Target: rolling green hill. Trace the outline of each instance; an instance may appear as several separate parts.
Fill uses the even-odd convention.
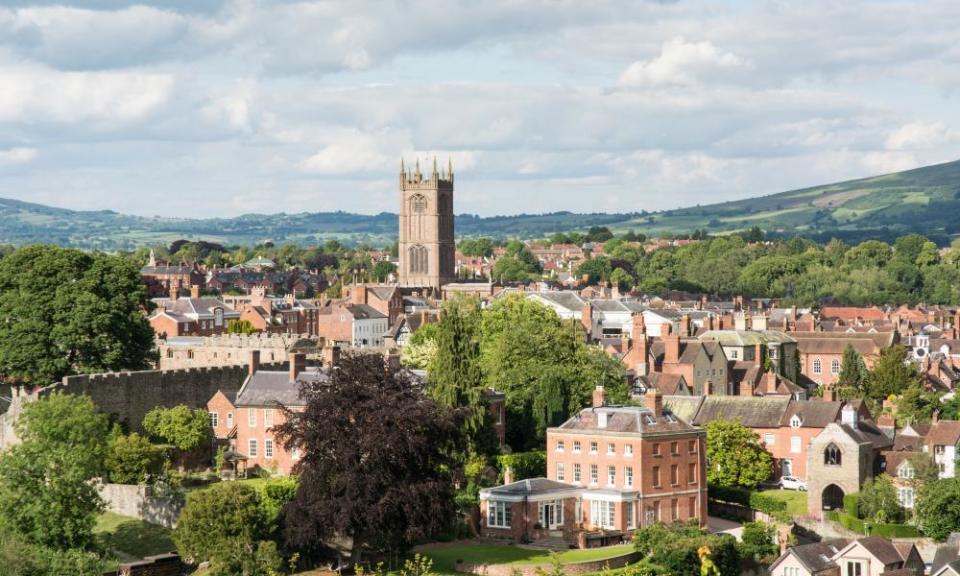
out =
[[[942,241],[960,232],[960,160],[891,174],[796,190],[771,195],[705,206],[666,211],[648,215],[620,224],[618,228],[633,228],[651,234],[703,229],[713,234],[748,229],[756,225],[765,231],[783,235],[800,235],[817,239],[836,237],[855,239],[870,237],[887,238],[907,232],[919,232]]]
[[[577,214],[566,212],[489,217],[461,214],[455,219],[458,235],[477,236],[533,238],[594,226],[606,226],[618,231],[632,229],[652,235],[668,232],[683,233],[701,229],[717,235],[757,227],[775,235],[800,235],[823,241],[835,237],[853,241],[865,238],[889,239],[907,232],[920,232],[943,244],[960,231],[960,160],[908,171],[712,205],[650,213],[616,214]],[[0,244],[48,243],[106,250],[131,249],[145,244],[168,243],[176,239],[205,240],[228,244],[254,244],[265,241],[311,244],[333,238],[383,245],[396,238],[396,214],[362,215],[338,212],[260,215],[252,214],[229,218],[190,219],[150,218],[124,215],[111,211],[77,211],[0,198]]]

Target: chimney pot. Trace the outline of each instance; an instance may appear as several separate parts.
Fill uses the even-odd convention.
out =
[[[196,299],[200,298],[200,289],[199,285],[191,285],[190,290],[190,296],[192,299]]]
[[[304,353],[288,352],[289,368],[289,378],[291,382],[295,382],[300,374],[305,370],[306,364],[306,357]]]
[[[658,418],[662,415],[663,409],[662,395],[660,394],[659,390],[654,388],[648,389],[644,397],[644,403],[646,408],[647,408]]]

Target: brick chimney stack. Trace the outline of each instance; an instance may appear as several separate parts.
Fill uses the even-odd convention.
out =
[[[289,380],[295,383],[298,377],[306,368],[306,355],[302,353],[288,352],[289,368]]]
[[[334,367],[339,364],[340,354],[340,348],[332,343],[322,349],[322,358],[324,366],[330,368]]]
[[[260,366],[260,350],[253,350],[250,352],[250,356],[248,368],[248,372],[251,376],[259,370]]]
[[[190,295],[191,299],[199,299],[200,297],[200,289],[199,285],[190,285]]]
[[[366,285],[362,284],[358,284],[351,287],[351,295],[353,304],[367,304],[367,289]]]
[[[648,342],[647,333],[644,320],[642,313],[637,312],[633,316],[633,346],[636,350],[634,357],[636,364],[636,371],[638,376],[645,376],[649,374],[648,359]]]
[[[647,390],[644,396],[644,405],[658,418],[663,414],[663,400],[659,390],[654,388]]]
[[[763,366],[763,344],[758,342],[755,346],[755,361],[758,365]]]
[[[689,315],[685,314],[681,318],[679,335],[682,337],[689,337],[691,333],[690,328],[690,320]]]
[[[836,397],[834,387],[832,384],[826,384],[822,386],[824,386],[822,399],[825,401],[832,402],[836,400]]]
[[[592,406],[596,408],[605,406],[605,393],[603,385],[597,385],[593,393],[592,402]]]
[[[170,300],[174,302],[178,301],[179,295],[179,286],[175,284],[170,286],[169,293]]]
[[[680,346],[680,334],[671,334],[670,324],[664,323],[662,329],[664,333],[662,338],[664,342],[664,364],[676,364],[679,362]]]
[[[753,397],[753,387],[752,383],[745,379],[740,382],[739,387],[739,395],[746,397]]]
[[[587,333],[588,340],[592,338],[593,324],[592,306],[589,301],[585,301],[582,308],[581,317],[581,322]]]

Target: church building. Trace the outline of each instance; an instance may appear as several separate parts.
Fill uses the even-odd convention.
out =
[[[442,286],[455,280],[455,246],[453,200],[454,178],[452,164],[449,160],[447,171],[438,171],[435,158],[430,176],[421,173],[418,160],[413,172],[408,171],[401,160],[400,184],[401,202],[399,221],[399,256],[400,260],[399,283],[403,286],[432,288],[438,295]]]

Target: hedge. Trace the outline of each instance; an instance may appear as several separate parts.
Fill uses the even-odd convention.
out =
[[[867,534],[864,521],[859,519],[844,512],[836,511],[839,523],[846,529],[865,535]]]
[[[868,524],[867,527],[870,535],[881,536],[891,538],[910,538],[919,537],[919,531],[915,526],[902,524]]]
[[[753,510],[765,513],[781,522],[790,522],[790,517],[787,511],[787,503],[762,492],[754,492],[739,488],[734,488],[714,486],[708,486],[708,498],[712,500],[745,506]]]
[[[844,494],[843,501],[843,511],[847,514],[855,518],[859,518],[859,493]]]
[[[545,451],[531,451],[508,454],[504,454],[497,457],[502,479],[503,471],[508,467],[512,470],[514,481],[531,478],[546,477],[546,464],[547,460]]]

